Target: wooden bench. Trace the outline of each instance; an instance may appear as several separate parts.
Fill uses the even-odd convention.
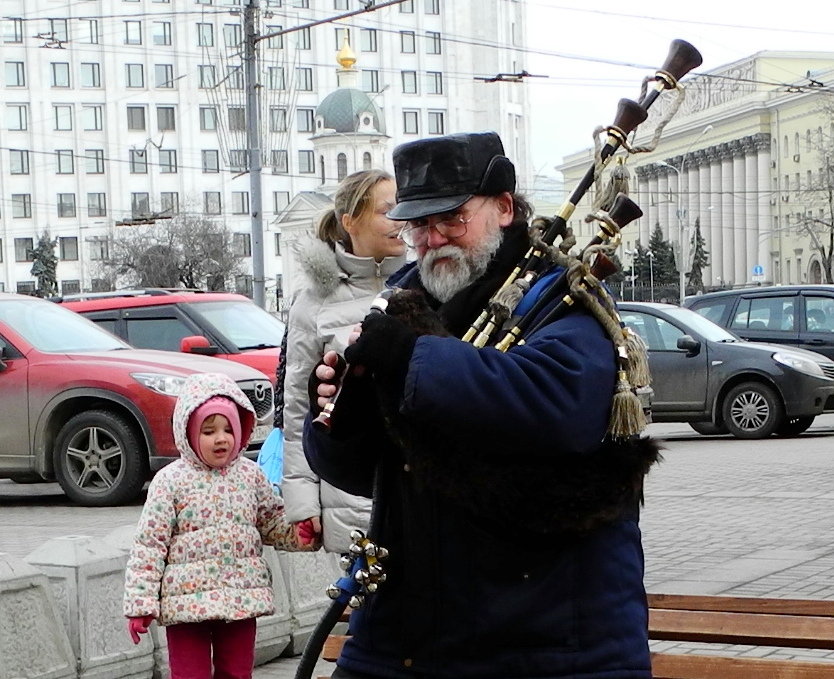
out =
[[[686,595],[649,594],[649,637],[651,641],[699,642],[710,644],[732,644],[823,651],[834,651],[834,601]],[[711,648],[708,655],[702,651],[690,653],[652,652],[653,679],[834,679],[834,662],[763,658],[749,655],[713,655],[725,651]],[[323,649],[322,658],[335,663],[348,636],[330,635]]]

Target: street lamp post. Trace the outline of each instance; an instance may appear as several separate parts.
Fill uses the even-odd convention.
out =
[[[649,249],[647,253],[649,259],[650,277],[650,294],[651,302],[655,302],[654,295],[653,270],[653,251]]]
[[[688,258],[684,232],[684,220],[685,212],[682,199],[682,178],[687,158],[691,150],[697,141],[705,134],[713,129],[713,125],[709,124],[703,129],[688,146],[681,158],[681,167],[679,169],[665,161],[656,161],[656,165],[662,166],[673,170],[677,175],[677,207],[676,212],[678,223],[679,247],[679,284],[680,296],[679,300],[680,306],[684,306],[685,296],[685,285],[686,269]]]

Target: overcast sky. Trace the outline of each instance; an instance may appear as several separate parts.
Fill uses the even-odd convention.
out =
[[[672,40],[679,37],[693,44],[705,57],[700,71],[710,70],[764,50],[810,50],[834,52],[834,3],[829,0],[790,0],[786,2],[751,2],[747,0],[695,0],[688,2],[649,0],[627,3],[604,0],[527,0],[528,45],[531,50],[526,67],[529,72],[549,77],[527,79],[532,105],[532,143],[534,168],[548,175],[558,174],[552,169],[566,155],[592,145],[593,128],[611,124],[619,98],[637,99],[643,77],[651,74],[663,63]],[[784,82],[807,82],[804,71],[784,74]]]

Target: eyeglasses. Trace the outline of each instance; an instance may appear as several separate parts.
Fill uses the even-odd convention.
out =
[[[454,211],[408,221],[401,230],[398,237],[411,247],[423,246],[427,241],[430,228],[434,228],[439,234],[448,239],[462,237],[467,231],[468,226],[489,198],[485,198],[477,208],[465,219],[460,208]],[[430,222],[434,219],[434,223]]]

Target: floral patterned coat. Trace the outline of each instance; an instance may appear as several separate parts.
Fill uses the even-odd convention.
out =
[[[283,504],[256,463],[240,455],[247,445],[254,426],[254,412],[246,396],[229,377],[218,374],[198,374],[188,378],[178,399],[173,417],[175,438],[181,457],[158,472],[151,482],[127,566],[125,583],[124,614],[128,617],[151,615],[162,625],[220,619],[230,621],[271,614],[274,610],[271,575],[262,554],[263,543],[290,550],[299,549],[284,518]],[[203,463],[188,443],[186,429],[189,416],[205,399],[223,394],[237,403],[241,416],[241,445],[236,458],[223,468],[213,469]]]

